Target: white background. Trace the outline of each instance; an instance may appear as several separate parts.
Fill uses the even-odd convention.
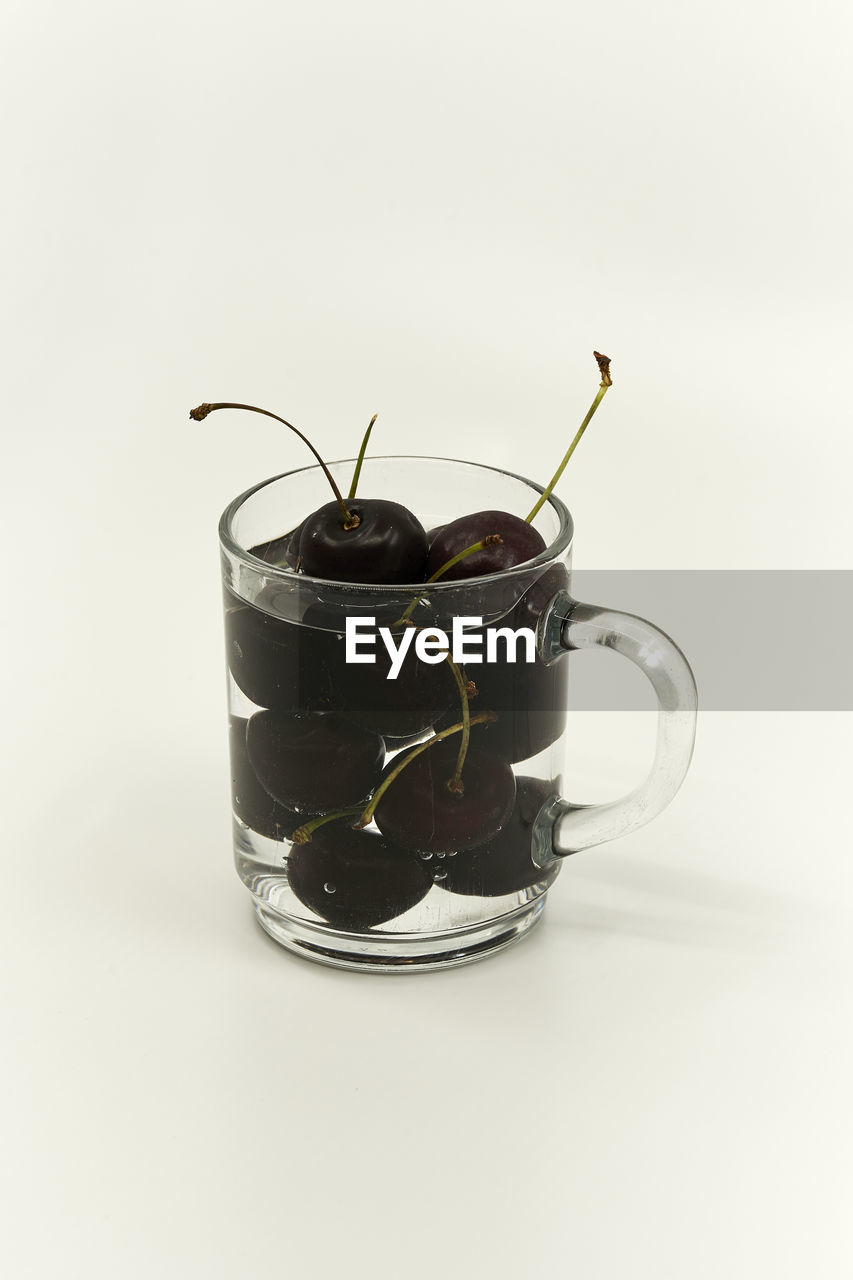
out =
[[[372,411],[376,451],[444,454],[500,463],[544,481],[596,390],[593,346],[613,356],[614,385],[560,487],[576,519],[576,565],[592,568],[851,568],[850,518],[851,16],[842,3],[446,3],[74,3],[5,0],[1,30],[4,667],[3,1140],[0,1259],[11,1277],[139,1277],[528,1275],[749,1279],[849,1274],[851,1006],[850,717],[706,713],[691,776],[655,825],[566,864],[542,926],[526,943],[478,966],[406,980],[330,972],[289,957],[259,931],[230,862],[216,519],[227,501],[256,480],[308,461],[298,442],[267,420],[222,414],[192,425],[187,410],[204,399],[254,400],[300,423],[329,457],[351,456]],[[579,717],[566,773],[579,800],[616,795],[640,774],[652,726],[641,714]],[[771,637],[731,635],[735,644],[792,644],[794,604]]]

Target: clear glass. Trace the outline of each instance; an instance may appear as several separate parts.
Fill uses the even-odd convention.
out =
[[[534,521],[548,548],[527,564],[487,577],[394,587],[329,582],[298,574],[287,565],[288,535],[309,513],[330,500],[328,482],[316,466],[268,480],[232,502],[220,521],[226,633],[235,862],[263,927],[288,949],[327,964],[370,971],[411,972],[454,966],[490,954],[525,935],[538,919],[565,854],[614,835],[645,819],[644,797],[653,796],[657,810],[671,799],[687,767],[692,740],[689,666],[674,645],[647,623],[610,611],[605,626],[591,632],[570,593],[572,518],[558,497],[550,497]],[[500,647],[497,661],[462,667],[463,680],[473,681],[470,716],[489,713],[494,720],[474,726],[461,780],[473,820],[453,812],[455,837],[437,834],[435,811],[412,790],[398,835],[371,820],[358,836],[351,828],[372,791],[410,750],[462,719],[460,691],[447,663],[427,667],[410,654],[396,682],[386,680],[383,668],[346,663],[342,636],[347,616],[373,617],[391,626],[415,602],[412,622],[451,633],[454,617],[481,618],[484,626],[533,626],[537,637],[536,661],[509,663]],[[592,642],[613,646],[623,618],[641,638],[640,646],[619,648],[650,675],[656,663],[677,674],[672,697],[656,677],[664,722],[681,715],[688,735],[662,731],[656,772],[624,802],[588,808],[584,831],[571,828],[581,808],[561,799],[561,771],[565,748],[568,651]],[[522,477],[482,465],[439,458],[371,458],[366,465],[360,491],[404,503],[429,531],[468,511],[494,509],[525,515],[542,489]],[[460,740],[458,732],[419,755],[428,772],[452,769]],[[309,842],[290,841],[296,828],[343,809],[348,813],[316,827]],[[478,825],[498,788],[503,799],[485,839]],[[345,493],[354,464],[347,460],[329,468]]]

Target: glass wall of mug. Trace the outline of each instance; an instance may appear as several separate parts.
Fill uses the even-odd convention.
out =
[[[298,548],[289,536],[307,514],[329,501],[328,481],[316,466],[268,480],[232,502],[220,523],[224,595],[235,863],[264,929],[286,947],[316,960],[352,968],[390,971],[445,967],[488,954],[523,936],[538,919],[560,863],[543,870],[531,858],[531,831],[541,808],[558,793],[565,746],[568,656],[542,659],[536,625],[549,602],[570,584],[572,519],[559,499],[551,496],[533,521],[548,549],[523,566],[488,576],[391,587],[322,581],[295,571]],[[407,505],[429,531],[471,511],[498,510],[526,516],[542,489],[519,476],[476,464],[429,458],[371,458],[366,462],[360,490]],[[330,466],[343,492],[349,487],[352,462]]]

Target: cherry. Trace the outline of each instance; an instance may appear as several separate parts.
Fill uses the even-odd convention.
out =
[[[334,502],[323,506],[304,520],[299,538],[300,567],[306,574],[337,582],[414,583],[423,581],[427,549],[426,532],[413,513],[400,504],[383,499],[354,499],[367,442],[376,416],[372,419],[362,442],[349,497],[345,500],[328,467],[310,440],[290,422],[266,409],[237,402],[205,403],[190,411],[191,420],[202,421],[212,412],[224,409],[244,410],[272,418],[296,434],[309,448],[325,474],[334,495]],[[293,542],[287,541],[283,559],[292,558]]]
[[[315,812],[327,811],[358,803],[368,796],[379,778],[385,754],[381,736],[354,725],[335,712],[313,712],[296,715],[264,710],[252,716],[248,724],[246,740],[248,758],[259,780],[272,797],[284,806]]]
[[[475,680],[478,691],[477,708],[488,707],[498,715],[497,723],[484,726],[476,731],[481,745],[502,755],[514,763],[534,756],[555,742],[565,730],[568,690],[568,664],[564,654],[547,665],[538,656],[533,663],[505,661],[502,643],[498,642],[498,661],[469,667],[468,674]],[[496,625],[513,629],[527,627],[535,632],[545,609],[557,592],[568,587],[569,575],[564,565],[554,565],[533,584],[510,613]]]
[[[450,851],[473,848],[494,836],[509,816],[515,800],[515,779],[509,764],[494,754],[472,748],[467,752],[462,777],[462,792],[452,792],[447,784],[453,777],[458,757],[458,744],[449,738],[424,751],[406,765],[381,796],[374,812],[375,821],[382,833],[405,848],[427,852]]]
[[[533,663],[489,664],[470,669],[475,675],[478,691],[477,708],[495,711],[497,718],[496,723],[479,726],[472,731],[480,748],[500,754],[513,763],[529,759],[556,742],[564,731],[567,717],[568,683],[568,664],[565,657],[560,657],[547,667],[538,657]]]
[[[321,709],[329,704],[330,691],[328,675],[322,661],[321,651],[304,627],[273,616],[225,591],[225,625],[227,662],[234,680],[245,695],[258,706],[283,711]],[[263,602],[263,592],[257,599]]]
[[[443,712],[458,700],[454,680],[446,663],[426,664],[418,658],[412,643],[395,680],[386,678],[391,666],[391,658],[385,645],[377,638],[374,664],[345,663],[345,640],[338,635],[331,644],[326,644],[324,654],[336,702],[353,722],[391,738],[408,738],[430,728]],[[396,644],[400,644],[400,632],[391,630]]]
[[[287,874],[291,889],[301,902],[335,927],[354,930],[366,929],[395,918],[414,906],[426,896],[433,882],[432,875],[419,858],[371,831],[357,831],[340,823],[333,823],[316,830],[309,843],[294,846],[288,857]]]
[[[519,892],[538,883],[546,887],[556,878],[559,867],[558,862],[544,870],[536,866],[531,857],[532,829],[541,807],[556,790],[552,783],[531,777],[518,777],[516,801],[510,817],[495,837],[475,849],[460,853],[443,863],[444,878],[438,882],[441,888],[463,895],[490,897]]]
[[[497,510],[486,510],[457,518],[444,526],[438,531],[430,547],[426,568],[427,577],[466,547],[497,533],[501,542],[494,543],[460,561],[443,575],[442,581],[458,580],[495,573],[525,563],[541,553],[546,545],[542,536],[525,521],[510,513]]]
[[[413,513],[399,503],[383,499],[359,499],[348,502],[349,511],[358,521],[358,525],[348,527],[336,502],[326,504],[307,517],[303,524],[299,547],[302,571],[309,575],[333,581],[388,584],[417,583],[424,580],[428,547],[425,529]]]
[[[229,727],[230,765],[232,788],[232,804],[236,816],[251,829],[261,835],[274,840],[284,841],[306,818],[274,800],[260,782],[249,760],[246,748],[247,719],[231,716]]]

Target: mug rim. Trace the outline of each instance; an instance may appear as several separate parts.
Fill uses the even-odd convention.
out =
[[[459,580],[394,584],[372,583],[343,583],[339,580],[323,579],[272,564],[256,556],[237,542],[232,532],[233,521],[241,507],[260,490],[281,480],[307,472],[318,472],[322,469],[315,463],[281,473],[258,482],[233,499],[221,514],[218,527],[219,540],[223,549],[251,568],[264,573],[266,577],[290,582],[295,580],[324,587],[348,587],[380,591],[416,591],[420,594],[456,590],[462,586],[506,579],[539,567],[546,567],[561,557],[572,545],[574,528],[571,513],[562,500],[552,492],[546,500],[558,517],[559,528],[553,540],[535,558],[497,572]],[[474,467],[515,479],[541,496],[545,487],[526,477],[502,467],[495,467],[485,463],[434,455],[371,454],[374,461],[423,461],[447,463],[458,466]],[[326,464],[330,467],[352,463],[356,459],[336,459]]]

